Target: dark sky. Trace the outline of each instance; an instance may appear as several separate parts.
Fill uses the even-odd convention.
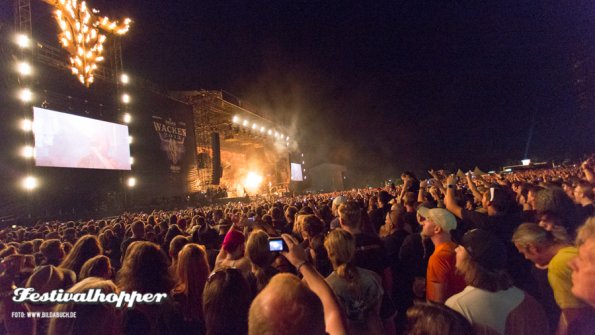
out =
[[[586,78],[594,93],[595,5],[590,1],[561,2],[557,1],[371,1],[206,1],[186,0],[166,1],[144,0],[117,1],[97,0],[89,3],[114,17],[130,16],[135,22],[123,41],[124,67],[131,74],[143,77],[170,89],[223,89],[259,108],[260,112],[290,127],[293,137],[298,139],[310,165],[325,161],[346,164],[349,176],[357,183],[374,183],[407,169],[419,172],[431,167],[494,169],[523,158],[530,130],[534,123],[528,154],[533,159],[576,157],[595,148],[594,108],[579,108],[581,102],[594,100],[579,100],[577,81]]]

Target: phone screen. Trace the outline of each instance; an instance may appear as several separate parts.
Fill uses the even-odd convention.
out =
[[[282,238],[270,238],[268,242],[269,242],[269,251],[274,252],[288,251],[286,246],[285,243]]]

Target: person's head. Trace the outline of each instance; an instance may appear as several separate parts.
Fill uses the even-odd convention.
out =
[[[515,245],[518,251],[527,259],[540,266],[544,266],[548,264],[553,256],[548,250],[557,245],[564,244],[567,240],[567,236],[560,231],[549,231],[537,224],[533,223],[522,223],[515,231],[512,238],[512,241]]]
[[[40,247],[40,252],[48,262],[54,261],[61,261],[64,256],[64,251],[61,244],[60,240],[56,239],[51,239],[43,242]]]
[[[204,288],[206,284],[210,269],[206,253],[203,247],[197,244],[191,243],[185,245],[179,253],[176,272],[178,279],[178,284],[175,291],[185,294],[188,298],[188,304],[187,309],[183,311],[186,317],[190,319],[202,319],[203,314],[202,305],[202,296]]]
[[[388,204],[393,198],[388,192],[383,190],[384,191],[380,191],[378,197],[378,204],[381,208],[382,207],[388,206]]]
[[[347,202],[347,198],[343,196],[337,196],[337,197],[333,199],[331,209],[332,213],[334,216],[338,216],[338,213],[337,213],[339,206]]]
[[[245,239],[244,234],[234,229],[227,232],[223,241],[222,245],[222,249],[228,253],[235,256],[239,257],[243,255],[245,244]]]
[[[361,223],[361,210],[359,206],[355,201],[349,201],[345,203],[340,205],[338,209],[340,225],[348,229],[360,229]]]
[[[389,227],[391,231],[396,230],[404,230],[406,224],[404,216],[406,212],[405,208],[401,205],[395,205],[391,211],[386,214],[385,220],[385,224]]]
[[[503,242],[491,232],[479,229],[475,229],[466,233],[463,237],[459,246],[455,249],[456,253],[456,268],[458,272],[462,274],[467,285],[494,292],[507,289],[512,286],[512,282],[506,270],[507,260],[506,248]]]
[[[406,333],[409,335],[454,335],[465,334],[472,335],[476,333],[474,329],[467,319],[457,312],[442,304],[425,303],[421,303],[415,305],[407,310],[408,329]]]
[[[184,236],[182,235],[178,235],[173,238],[170,243],[169,248],[169,253],[171,258],[174,262],[178,259],[178,254],[183,247],[188,243],[188,239]]]
[[[572,293],[577,297],[595,307],[595,217],[590,217],[579,229],[577,234],[578,256],[570,262],[572,270]]]
[[[350,281],[354,280],[357,275],[350,263],[355,255],[356,248],[355,237],[343,229],[333,229],[327,236],[324,242],[324,246],[327,252],[329,258],[337,274],[337,275]]]
[[[291,222],[292,222],[295,220],[295,216],[298,211],[298,210],[296,207],[292,206],[288,206],[286,210],[285,211],[285,215],[286,221]]]
[[[242,274],[239,269],[225,268],[214,272],[209,276],[203,292],[203,306],[205,326],[208,334],[246,334],[248,326],[248,312],[252,295],[248,283]]]
[[[513,205],[514,200],[510,193],[505,190],[501,188],[495,188],[493,187],[488,189],[483,193],[482,200],[482,207],[486,209],[489,215],[500,214],[507,213]]]
[[[112,275],[111,263],[109,258],[103,255],[98,255],[86,261],[81,268],[78,278],[79,281],[86,278],[91,277],[99,277],[105,279],[111,279]]]
[[[250,235],[246,244],[245,254],[252,263],[255,269],[254,274],[256,278],[257,290],[259,291],[266,286],[271,277],[270,272],[268,274],[266,269],[270,269],[275,257],[269,249],[268,238],[269,238],[268,234],[262,231],[254,231]]]
[[[305,334],[320,335],[325,334],[325,324],[323,307],[319,298],[296,276],[289,274],[279,274],[272,278],[270,282],[255,298],[249,310],[249,325],[248,334],[253,335],[270,335],[279,334],[288,335],[292,334],[299,335]]]
[[[415,180],[417,179],[413,172],[409,171],[404,171],[401,175],[402,182],[403,181],[410,180]]]
[[[561,188],[554,187],[538,190],[535,200],[535,209],[540,220],[540,224],[550,231],[551,227],[558,226],[565,228],[569,232],[574,232],[578,225],[578,218],[574,203]]]
[[[82,266],[86,261],[95,256],[100,255],[104,252],[103,251],[99,241],[96,236],[90,235],[84,235],[77,240],[72,249],[66,256],[60,265],[61,268],[66,268],[71,270],[78,274]]]
[[[50,321],[48,334],[52,335],[69,334],[74,334],[111,335],[119,333],[120,321],[118,312],[114,304],[93,304],[68,303],[64,304],[58,304],[55,308],[55,312],[64,313],[72,312],[76,313],[76,318],[52,318]],[[76,293],[84,293],[92,289],[100,290],[103,294],[118,293],[118,289],[112,281],[101,278],[93,277],[88,277],[75,285],[67,292]]]
[[[417,211],[420,217],[420,223],[422,226],[421,236],[432,238],[433,236],[446,235],[450,236],[450,231],[456,229],[457,225],[456,219],[453,214],[446,210],[441,208],[435,208],[429,209],[422,206]]]
[[[151,242],[143,241],[138,241],[131,243],[122,262],[122,266],[117,275],[117,283],[119,288],[125,291],[137,291],[140,293],[160,293],[169,292],[174,285],[174,281],[169,271],[169,261],[166,255],[158,245]]]
[[[139,220],[138,221],[134,221],[131,226],[131,230],[134,238],[144,238],[145,236],[145,226],[143,222]]]
[[[575,199],[577,203],[581,203],[583,201],[591,201],[594,199],[594,195],[593,188],[592,184],[587,181],[582,180],[578,182],[577,182],[573,190],[573,194]]]
[[[322,221],[318,217],[314,215],[303,215],[301,223],[301,234],[304,239],[313,237],[322,234],[324,231],[324,225]]]

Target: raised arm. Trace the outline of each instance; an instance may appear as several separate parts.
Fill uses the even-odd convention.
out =
[[[469,188],[472,192],[473,195],[476,202],[481,202],[482,200],[482,194],[478,191],[476,186],[471,177],[471,173],[468,173],[466,176],[467,183]]]
[[[458,205],[456,201],[455,196],[456,183],[455,176],[451,174],[447,179],[446,184],[447,184],[447,188],[445,197],[444,202],[446,209],[452,213],[459,218],[462,218],[462,208]]]
[[[282,237],[288,247],[288,252],[282,253],[289,261],[293,266],[295,266],[302,275],[304,280],[308,286],[320,299],[322,303],[324,311],[326,332],[329,334],[346,334],[346,324],[343,313],[334,293],[322,276],[318,272],[313,265],[307,262],[306,253],[302,246],[291,236],[283,233]]]

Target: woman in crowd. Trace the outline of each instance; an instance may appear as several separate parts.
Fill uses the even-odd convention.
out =
[[[76,317],[66,318],[51,318],[48,335],[60,335],[64,334],[75,335],[79,334],[84,335],[114,335],[121,334],[119,313],[114,304],[105,303],[103,304],[96,304],[69,303],[65,304],[58,304],[53,311],[58,312],[72,312],[76,313]],[[111,281],[96,277],[88,277],[75,285],[67,292],[76,293],[83,293],[93,289],[99,289],[103,294],[118,293],[116,285]]]
[[[178,283],[172,291],[172,297],[179,305],[184,317],[185,329],[192,329],[195,334],[205,334],[204,320],[204,316],[202,304],[202,295],[210,270],[206,253],[203,246],[193,243],[185,245],[179,253],[176,271],[178,279]]]
[[[82,267],[78,277],[79,281],[89,277],[99,277],[107,280],[112,279],[113,275],[110,259],[103,255],[98,255],[93,257],[85,262]]]
[[[356,246],[354,237],[349,233],[341,229],[335,229],[328,234],[324,244],[334,269],[334,271],[325,279],[335,293],[348,319],[348,327],[351,334],[383,334],[382,322],[380,318],[380,308],[382,300],[383,291],[380,277],[374,272],[357,267],[352,264]]]
[[[270,251],[269,252],[268,234],[262,231],[253,231],[250,235],[246,244],[246,257],[250,260],[252,267],[252,273],[254,280],[255,293],[259,292],[267,285],[269,281],[277,272],[277,270],[271,266],[276,256]]]
[[[77,274],[79,274],[82,267],[85,262],[90,259],[97,255],[101,255],[103,251],[98,239],[92,235],[84,235],[76,241],[72,249],[66,256],[62,262],[59,267],[62,268],[71,270]]]
[[[176,283],[169,270],[169,261],[166,255],[158,245],[148,241],[136,241],[129,245],[121,267],[117,275],[117,284],[119,289],[128,293],[135,291],[142,294],[147,293],[169,293]],[[176,334],[182,331],[183,323],[183,318],[172,300],[167,299],[158,305],[138,304],[131,309],[124,309],[122,328],[125,334]]]
[[[248,329],[248,312],[253,296],[249,288],[248,283],[243,275],[238,269],[228,268],[223,268],[212,273],[209,277],[203,293],[203,309],[205,317],[206,335],[246,334]]]

